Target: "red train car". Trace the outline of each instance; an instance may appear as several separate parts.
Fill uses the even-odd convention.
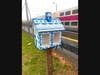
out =
[[[64,10],[56,12],[56,17],[60,19],[61,20],[63,25],[64,25],[65,28],[76,28],[78,31],[78,6]]]

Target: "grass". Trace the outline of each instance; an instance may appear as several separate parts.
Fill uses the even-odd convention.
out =
[[[35,47],[34,42],[33,37],[32,37],[26,33],[24,32],[22,32],[22,75],[46,75],[46,55],[45,50],[40,51],[37,47],[36,49],[36,45]],[[63,65],[60,63],[59,64],[59,60],[57,58],[53,57],[53,69],[52,67],[53,72],[63,72],[68,70],[67,66]]]

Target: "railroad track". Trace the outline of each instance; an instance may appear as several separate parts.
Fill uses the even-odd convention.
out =
[[[65,27],[66,32],[67,31],[78,32],[78,28],[69,27]]]
[[[68,50],[71,50],[69,51],[76,53],[74,54],[78,54],[78,33],[75,32],[65,31],[62,33],[62,47]]]
[[[70,31],[63,31],[62,34],[62,36],[68,37],[74,39],[78,40],[78,33]]]
[[[62,49],[63,48],[66,50],[68,50],[78,55],[78,47],[75,47],[71,45],[66,43],[67,44],[63,43],[62,45]]]

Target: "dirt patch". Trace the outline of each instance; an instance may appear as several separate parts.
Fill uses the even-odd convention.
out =
[[[52,55],[57,58],[58,58],[61,64],[65,64],[68,68],[68,71],[64,74],[59,72],[59,73],[56,74],[58,75],[78,75],[78,71],[76,70],[75,69],[72,64],[73,63],[68,60],[69,59],[64,60],[66,59],[60,54],[54,51],[52,51]]]

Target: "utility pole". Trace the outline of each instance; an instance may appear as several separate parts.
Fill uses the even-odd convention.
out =
[[[56,10],[55,8],[56,11],[54,12],[57,12],[57,3],[53,2],[54,5],[55,3]]]
[[[26,12],[26,17],[28,22],[29,22],[28,11],[28,7],[27,0],[25,0]]]
[[[54,13],[55,11],[54,15],[55,19],[58,15],[57,14],[57,3],[53,2],[53,3],[55,6],[55,10]]]
[[[57,3],[56,5],[56,13],[57,11]]]
[[[30,26],[29,28],[30,25],[28,13],[28,5],[27,0],[25,0],[26,12],[27,23],[28,29],[29,34],[30,32]]]

